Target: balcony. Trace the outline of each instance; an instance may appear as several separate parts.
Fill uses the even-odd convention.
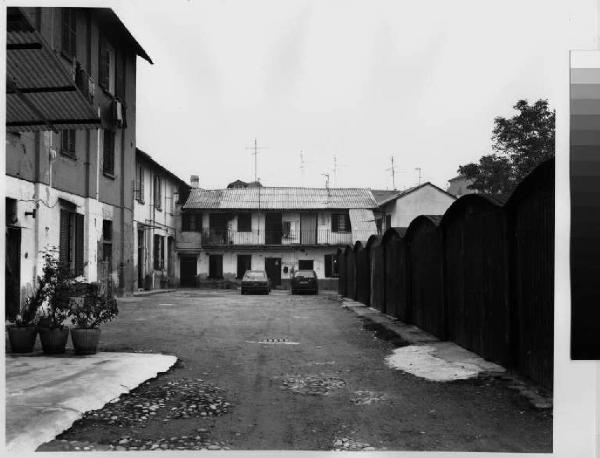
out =
[[[205,229],[200,232],[182,232],[178,245],[178,249],[183,250],[199,249],[205,247],[248,246],[342,246],[353,243],[353,237],[351,232],[334,232],[329,229],[307,230],[298,230],[287,233],[280,231],[274,231],[254,230],[246,232],[239,232],[231,230]]]

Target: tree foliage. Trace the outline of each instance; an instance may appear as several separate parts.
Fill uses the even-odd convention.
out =
[[[460,166],[457,172],[473,182],[468,187],[483,193],[500,194],[509,194],[518,183],[540,163],[554,156],[555,126],[555,111],[549,109],[548,100],[539,100],[531,105],[525,100],[519,100],[513,107],[518,113],[511,118],[498,117],[494,118],[494,127],[492,133],[492,147],[493,153],[481,157],[478,163],[471,163]]]

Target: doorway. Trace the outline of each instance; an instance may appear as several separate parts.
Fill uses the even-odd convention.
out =
[[[242,279],[247,270],[251,270],[251,255],[238,255],[237,258],[237,279]]]
[[[138,288],[142,288],[144,285],[144,271],[145,259],[144,252],[145,254],[144,245],[144,229],[138,229],[137,234],[137,255],[138,263],[137,268]]]
[[[21,233],[21,227],[6,227],[6,235],[5,277],[5,319],[13,320],[19,312],[20,306],[20,277]]]
[[[265,258],[265,270],[267,275],[270,280],[273,287],[281,285],[281,258]]]
[[[197,256],[181,256],[180,261],[180,285],[183,287],[196,287],[197,269]]]
[[[282,213],[265,213],[265,243],[268,244],[281,245],[283,232]]]
[[[223,279],[223,255],[218,255],[209,255],[209,279]]]

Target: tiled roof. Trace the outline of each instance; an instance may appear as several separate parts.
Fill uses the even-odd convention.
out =
[[[356,209],[360,208],[371,209],[376,208],[377,204],[370,190],[365,188],[334,188],[265,187],[261,188],[241,188],[213,190],[192,189],[183,209],[260,209],[292,210],[311,209]]]
[[[378,204],[381,202],[385,201],[394,196],[398,195],[402,191],[394,190],[372,190],[372,193],[374,197]]]

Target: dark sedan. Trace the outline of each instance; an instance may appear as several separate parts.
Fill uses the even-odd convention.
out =
[[[242,279],[241,286],[241,294],[256,293],[269,294],[271,290],[270,286],[270,282],[267,276],[265,271],[247,270]]]
[[[299,270],[292,275],[291,282],[291,294],[303,293],[307,293],[318,294],[318,281],[317,276],[315,271],[311,270]]]

